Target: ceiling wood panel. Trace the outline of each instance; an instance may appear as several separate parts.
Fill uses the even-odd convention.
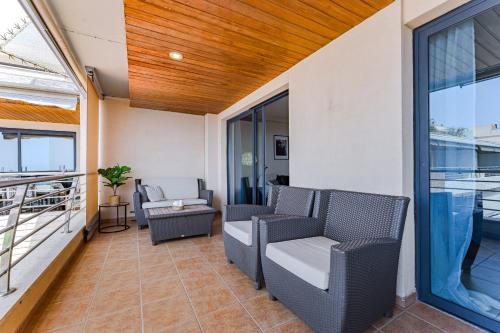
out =
[[[378,11],[393,2],[393,0],[188,0],[124,0],[125,13],[131,106],[194,114],[219,113],[228,107]],[[172,51],[182,52],[184,59],[180,61],[171,60],[168,55]]]
[[[78,125],[80,122],[80,116],[79,103],[76,110],[69,110],[54,106],[48,106],[26,103],[28,102],[0,98],[0,119],[30,121],[41,122],[56,123],[73,124]]]

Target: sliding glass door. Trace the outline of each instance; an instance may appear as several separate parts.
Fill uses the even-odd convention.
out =
[[[473,1],[467,5],[415,31],[416,70],[415,75],[416,99],[416,176],[418,293],[422,300],[493,331],[500,331],[500,1]]]
[[[227,124],[227,164],[228,204],[255,204],[262,205],[266,203],[266,195],[270,184],[279,184],[288,185],[288,92],[284,92],[229,120]],[[286,150],[286,159],[278,162],[274,161],[273,136],[287,137],[286,146],[282,149]],[[281,165],[286,164],[286,169]],[[275,179],[281,179],[280,183]]]

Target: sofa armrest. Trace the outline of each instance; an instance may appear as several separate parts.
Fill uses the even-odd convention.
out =
[[[369,239],[362,239],[344,242],[331,246],[329,292],[334,294],[341,299],[358,299],[365,296],[370,299],[367,294],[387,293],[387,290],[395,289],[398,266],[400,243],[398,240],[390,238],[373,238]]]
[[[265,219],[260,219],[260,228],[261,244],[263,248],[269,243],[279,242],[288,240],[311,237],[323,235],[324,224],[319,220],[314,218],[300,217],[289,217],[287,218]]]
[[[224,211],[223,221],[232,221],[247,220],[251,220],[252,216],[271,214],[274,212],[274,208],[266,206],[252,205],[248,205],[243,204],[239,205],[226,205]]]
[[[211,190],[205,190],[203,189],[199,191],[200,199],[204,199],[207,200],[207,205],[211,207],[213,206],[213,191]]]

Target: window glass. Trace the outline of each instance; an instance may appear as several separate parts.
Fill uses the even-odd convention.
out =
[[[22,171],[26,172],[39,171],[74,171],[75,167],[74,162],[75,158],[74,151],[74,136],[58,136],[26,134],[21,134],[21,141]]]
[[[18,172],[18,137],[16,132],[12,132],[6,131],[0,129],[0,172]]]

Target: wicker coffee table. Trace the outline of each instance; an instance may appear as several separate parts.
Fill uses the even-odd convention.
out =
[[[177,211],[170,207],[160,208],[150,208],[145,210],[145,216],[148,222],[152,244],[157,245],[160,241],[190,236],[206,234],[210,237],[212,233],[212,225],[216,211],[215,209],[206,205],[194,205],[186,206],[183,210]]]

